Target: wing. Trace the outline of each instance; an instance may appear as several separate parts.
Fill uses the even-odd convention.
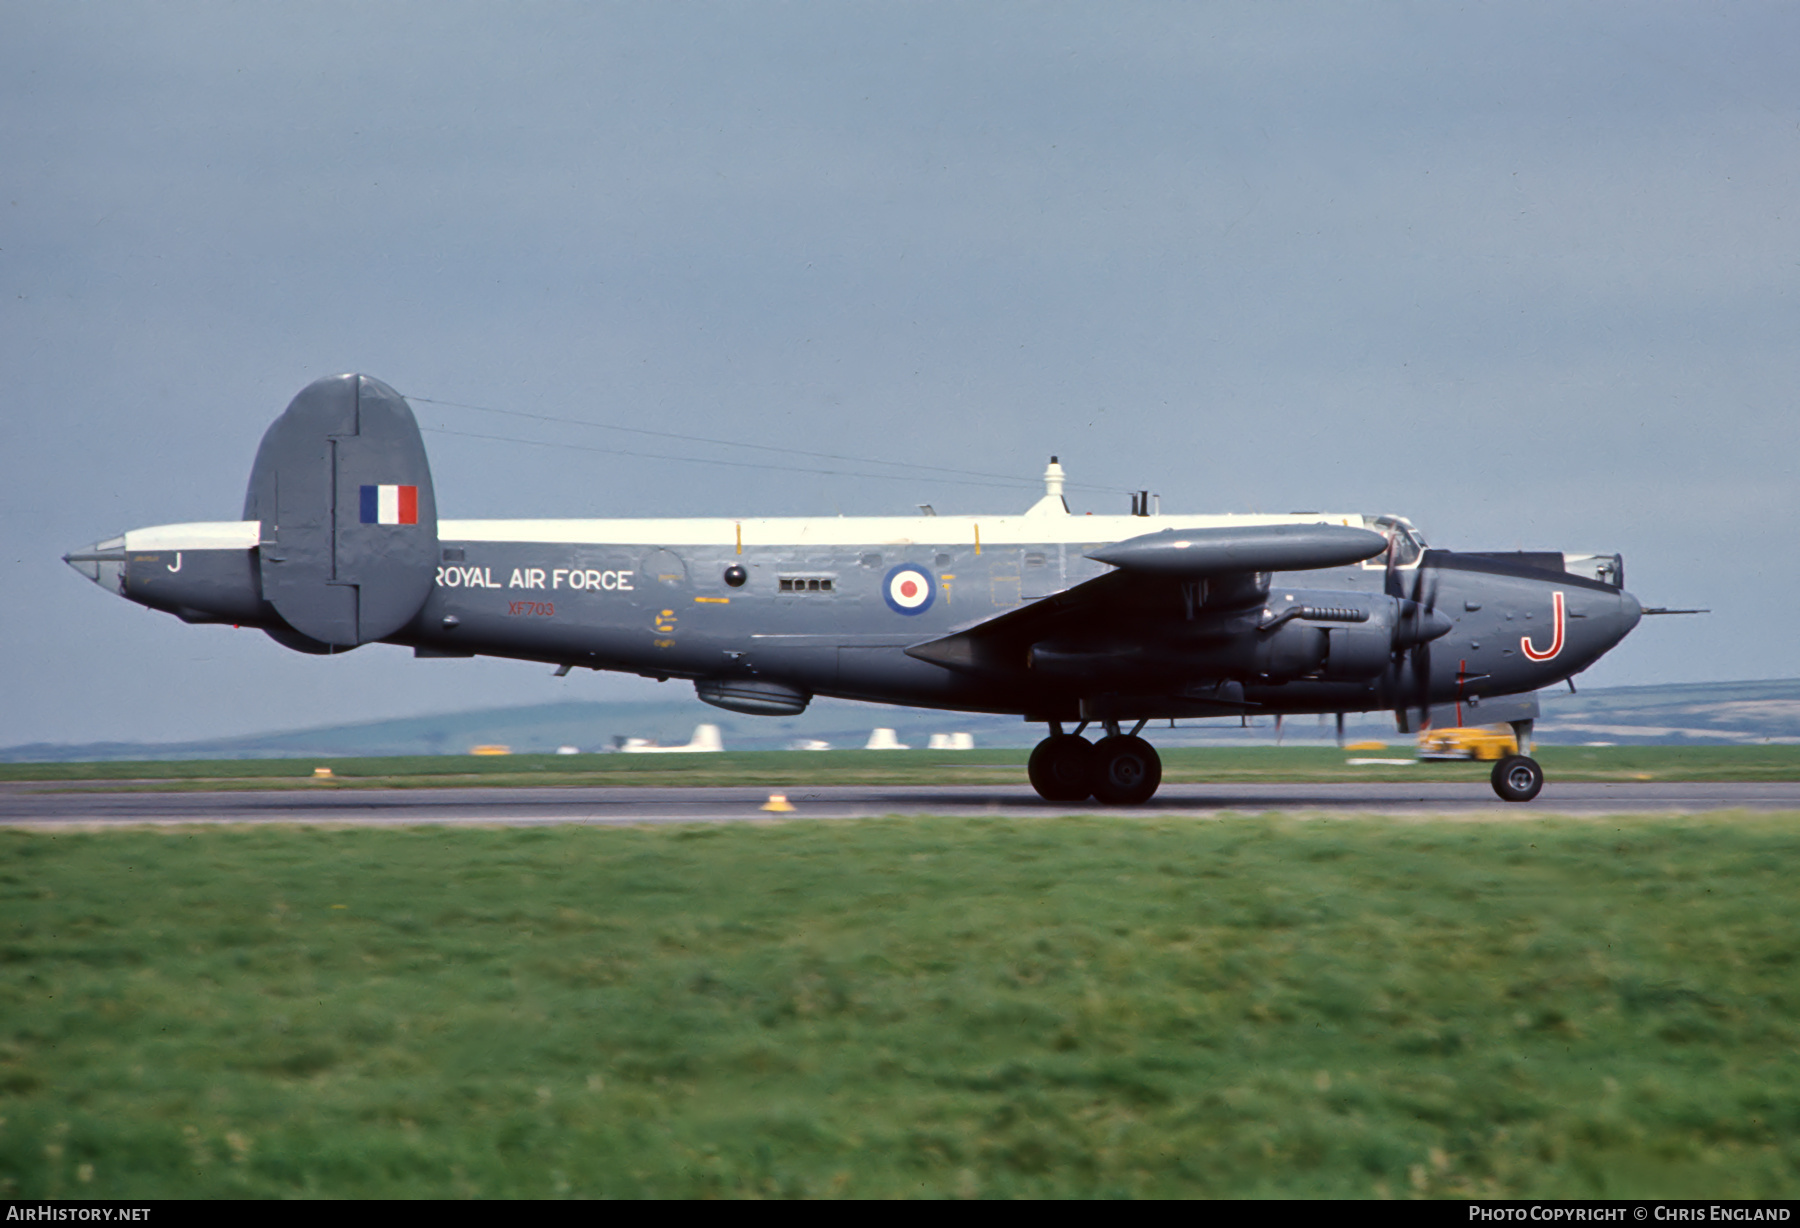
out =
[[[1192,618],[1198,605],[1253,605],[1266,593],[1266,574],[1350,565],[1381,553],[1389,545],[1384,535],[1365,529],[1325,524],[1283,524],[1275,525],[1161,531],[1109,545],[1087,556],[1117,569],[1033,604],[1001,614],[951,635],[907,648],[910,656],[964,672],[991,674],[1027,670],[1031,646],[1049,639],[1083,638],[1143,621]]]

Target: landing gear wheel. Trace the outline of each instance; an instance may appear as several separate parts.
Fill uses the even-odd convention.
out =
[[[1080,736],[1066,734],[1047,737],[1035,747],[1028,762],[1028,777],[1033,787],[1044,800],[1055,802],[1076,802],[1085,800],[1093,793],[1094,761],[1092,744]]]
[[[1121,735],[1102,739],[1093,749],[1094,764],[1093,793],[1097,800],[1110,805],[1137,805],[1148,801],[1155,793],[1160,783],[1162,771],[1159,755],[1149,743],[1138,737]]]
[[[1529,802],[1537,796],[1543,787],[1544,774],[1539,764],[1530,757],[1517,755],[1503,757],[1495,766],[1491,779],[1494,790],[1501,799],[1508,802]]]

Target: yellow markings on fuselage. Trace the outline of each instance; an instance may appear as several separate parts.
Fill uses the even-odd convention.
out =
[[[720,597],[698,596],[693,599],[698,603],[717,604],[729,604],[731,599],[728,597]]]

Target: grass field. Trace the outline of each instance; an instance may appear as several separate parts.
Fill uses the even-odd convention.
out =
[[[0,781],[38,781],[76,786],[103,781],[138,790],[418,787],[477,784],[495,786],[654,785],[1022,784],[1027,750],[986,749],[973,752],[752,752],[672,755],[525,755],[0,764]],[[1492,764],[1452,763],[1350,766],[1352,757],[1411,757],[1411,747],[1402,743],[1383,751],[1348,752],[1323,746],[1163,749],[1166,782],[1206,782],[1487,780]],[[1577,781],[1654,780],[1800,780],[1800,745],[1747,746],[1539,747],[1536,754],[1551,779]],[[322,783],[312,775],[317,766],[330,766],[333,778]]]
[[[0,835],[0,1193],[12,1197],[783,1195],[1793,1196],[1800,1187],[1800,893],[1793,888],[1800,815],[1733,815],[1489,822],[1142,818],[775,823],[643,829],[208,829]]]

